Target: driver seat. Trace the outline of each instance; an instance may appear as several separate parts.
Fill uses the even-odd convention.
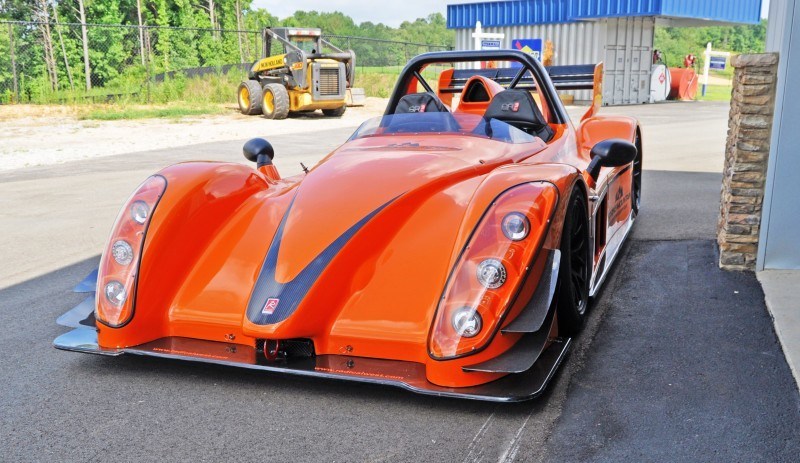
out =
[[[433,94],[429,92],[424,92],[422,93],[415,93],[404,95],[397,104],[394,114],[405,114],[431,112],[450,112],[439,99]]]
[[[553,137],[554,131],[547,123],[529,91],[518,89],[507,89],[495,94],[484,115],[484,119],[488,122],[492,119],[496,119],[515,127],[546,142]]]

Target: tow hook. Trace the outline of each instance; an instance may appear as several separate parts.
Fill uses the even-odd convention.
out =
[[[274,361],[279,358],[280,350],[280,340],[266,340],[264,343],[263,352],[265,356],[268,361]]]

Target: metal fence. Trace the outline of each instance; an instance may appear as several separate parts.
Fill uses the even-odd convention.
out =
[[[230,88],[246,75],[251,64],[261,57],[263,45],[261,31],[94,24],[23,22],[0,22],[0,104],[129,100],[143,102],[164,102],[179,98],[214,100],[218,97],[230,100]],[[331,43],[340,48],[355,50],[358,72],[396,73],[412,57],[423,52],[449,49],[453,47],[360,37],[325,36]],[[205,86],[191,81],[204,81]]]

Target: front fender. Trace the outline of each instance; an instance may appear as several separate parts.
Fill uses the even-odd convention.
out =
[[[530,270],[519,275],[521,286],[516,296],[501,310],[504,315],[499,326],[507,326],[519,315],[532,297],[541,277],[546,270],[547,253],[538,252],[540,248],[551,249],[559,249],[561,230],[570,196],[575,185],[583,182],[582,176],[574,167],[561,164],[515,164],[498,168],[488,176],[477,189],[465,214],[451,259],[450,268],[455,270],[459,264],[462,254],[481,220],[497,199],[505,192],[516,186],[531,182],[544,182],[554,185],[558,191],[558,200],[549,222],[543,224],[545,236],[541,242],[528,244],[528,246],[540,246],[535,249],[529,262],[522,265]],[[450,359],[436,359],[432,357],[426,362],[428,379],[434,383],[442,385],[467,384],[494,379],[502,375],[489,373],[465,372],[462,368],[495,358],[514,346],[521,336],[513,334],[499,335],[495,331],[485,348],[472,354]],[[579,194],[585,194],[586,189],[582,187]]]
[[[558,226],[551,227],[551,232],[546,239],[545,246],[553,246],[557,247],[560,242],[560,224],[563,224],[565,209],[565,201],[576,183],[583,185],[583,178],[575,167],[564,164],[512,164],[497,169],[487,176],[477,189],[467,210],[459,230],[457,244],[450,259],[453,266],[461,250],[480,218],[498,195],[511,186],[534,181],[545,181],[551,183],[557,187],[561,200],[552,222]]]
[[[170,335],[169,321],[170,310],[177,306],[176,298],[189,276],[196,268],[198,262],[223,233],[223,228],[230,228],[232,223],[254,220],[260,210],[253,198],[276,194],[277,188],[272,186],[256,171],[244,165],[206,162],[177,164],[164,169],[158,173],[167,180],[167,186],[157,209],[153,215],[143,248],[132,319],[126,326],[116,329],[102,327],[98,337],[99,345],[106,347],[128,347]]]

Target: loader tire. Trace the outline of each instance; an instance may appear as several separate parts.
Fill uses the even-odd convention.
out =
[[[237,92],[238,101],[240,112],[245,115],[254,115],[262,112],[262,89],[259,83],[253,80],[247,80],[240,83]]]
[[[283,85],[274,83],[265,85],[263,89],[262,110],[264,117],[271,119],[284,119],[288,116],[290,107],[288,91]]]
[[[341,106],[343,107],[332,109],[324,109],[322,110],[324,115],[328,117],[341,117],[345,112],[347,108],[347,106]]]

